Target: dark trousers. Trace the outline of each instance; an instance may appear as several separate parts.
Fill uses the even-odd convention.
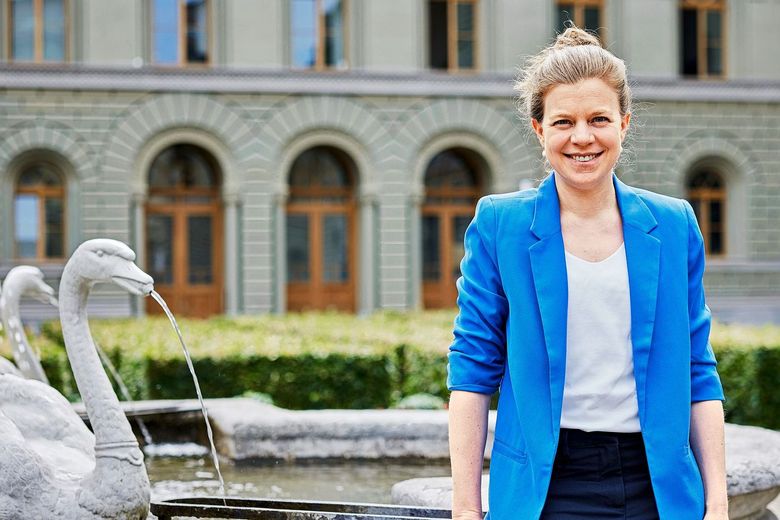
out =
[[[575,520],[588,519],[655,520],[659,518],[654,497],[641,433],[584,432],[579,430],[562,429],[551,481],[541,520]]]

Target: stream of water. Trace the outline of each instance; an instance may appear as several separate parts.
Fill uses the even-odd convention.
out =
[[[219,488],[220,496],[225,497],[226,495],[224,478],[221,471],[216,449],[215,447],[212,429],[208,417],[208,413],[204,403],[202,394],[199,383],[192,362],[191,358],[178,325],[172,313],[164,300],[156,291],[152,290],[150,294],[160,305],[168,317],[176,332],[184,352],[187,365],[191,373],[206,425],[207,433],[210,445],[211,455],[219,482]]]

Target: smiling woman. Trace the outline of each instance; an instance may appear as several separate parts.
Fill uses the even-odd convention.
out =
[[[568,519],[603,518],[654,520],[659,518],[723,520],[727,518],[722,391],[709,341],[710,316],[703,294],[704,247],[693,211],[687,202],[628,187],[613,175],[631,119],[631,97],[623,61],[601,47],[597,37],[572,26],[529,62],[517,84],[524,110],[552,171],[537,189],[482,198],[465,236],[465,254],[458,283],[458,314],[449,356],[450,440],[453,481],[453,520],[482,519],[480,483],[490,396],[500,389],[490,480],[490,518]]]

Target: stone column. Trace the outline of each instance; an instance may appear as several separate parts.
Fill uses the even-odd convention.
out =
[[[409,215],[409,235],[410,267],[411,271],[409,276],[410,282],[410,305],[411,309],[418,310],[422,308],[422,245],[421,228],[422,208],[425,198],[424,193],[419,192],[410,194],[409,201],[410,208]]]
[[[145,206],[147,199],[147,195],[141,192],[137,192],[132,195],[132,220],[133,242],[132,247],[136,255],[136,262],[142,269],[146,270],[149,266],[146,265],[146,255],[145,251],[146,247],[145,224]],[[145,301],[143,296],[136,296],[134,299],[134,315],[137,317],[145,316]]]
[[[359,265],[357,283],[358,281],[358,313],[362,315],[371,313],[376,307],[376,274],[375,270],[376,258],[376,242],[375,231],[376,210],[378,199],[375,193],[364,193],[359,198]]]
[[[286,261],[286,206],[289,195],[286,185],[282,190],[273,195],[273,206],[272,210],[274,253],[272,276],[273,276],[273,289],[275,296],[273,307],[276,314],[285,314],[287,302],[286,299],[287,268]]]
[[[239,256],[240,252],[238,238],[238,207],[240,203],[240,198],[238,194],[231,193],[223,195],[224,213],[224,251],[225,265],[224,269],[225,283],[225,313],[230,316],[236,315],[238,311],[239,291],[238,276]]]

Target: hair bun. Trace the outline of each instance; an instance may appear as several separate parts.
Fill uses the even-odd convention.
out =
[[[572,47],[586,45],[593,45],[601,48],[601,44],[599,40],[595,35],[575,26],[573,26],[566,29],[563,33],[558,35],[553,46],[554,49],[561,49],[567,47]]]

